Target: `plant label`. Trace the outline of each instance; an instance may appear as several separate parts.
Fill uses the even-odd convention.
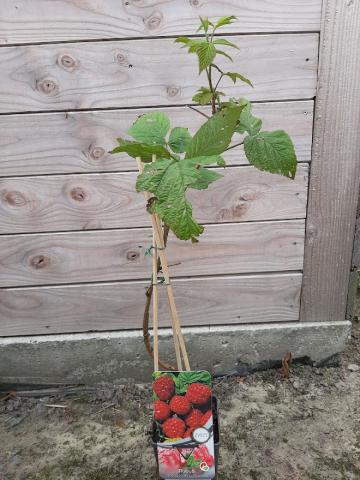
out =
[[[211,376],[209,372],[203,371],[193,371],[183,372],[154,372],[153,377],[154,407],[154,439],[156,445],[160,478],[165,480],[176,479],[197,479],[210,480],[215,478],[216,474],[215,460],[213,406]]]

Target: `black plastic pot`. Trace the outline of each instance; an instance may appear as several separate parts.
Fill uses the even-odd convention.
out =
[[[219,416],[217,399],[213,395],[212,400],[212,406],[214,426],[214,443],[215,465],[216,477],[213,478],[216,480],[217,476],[218,468],[219,455],[220,443],[220,433]],[[158,460],[156,436],[156,426],[155,422],[152,426],[152,442],[157,464],[158,464]],[[159,476],[159,480],[166,480]],[[191,480],[191,478],[187,477],[187,480]]]

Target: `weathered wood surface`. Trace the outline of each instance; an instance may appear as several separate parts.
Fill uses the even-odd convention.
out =
[[[144,293],[147,282],[124,282],[122,283],[79,285],[56,287],[36,287],[4,290],[0,290],[0,336],[25,335],[128,329],[141,328],[142,322]],[[299,302],[302,274],[283,274],[251,275],[228,277],[208,277],[192,279],[180,279],[174,281],[174,290],[182,325],[205,325],[297,321],[299,313]],[[163,287],[160,290],[160,326],[169,327],[171,322]]]
[[[360,23],[360,3],[352,1],[345,2],[341,0],[324,0],[323,12],[318,91],[316,106],[313,157],[311,172],[305,255],[303,295],[302,296],[302,321],[319,321],[344,320],[349,282],[360,176],[360,61],[360,43],[359,39]]]
[[[0,60],[2,67],[0,82],[0,112],[39,111],[138,106],[188,104],[197,88],[203,84],[203,79],[197,75],[197,59],[195,55],[190,55],[171,39],[163,39],[57,44],[32,46],[4,47],[0,49]],[[227,58],[218,62],[226,70],[239,70],[254,82],[254,89],[245,84],[234,86],[230,78],[223,83],[229,96],[245,96],[252,100],[262,101],[312,98],[315,93],[317,72],[318,34],[303,34],[235,36],[230,39],[241,48],[232,52],[234,59],[233,65]]]
[[[34,285],[59,284],[77,282],[127,280],[148,278],[151,267],[151,257],[144,255],[151,243],[151,228],[85,232],[0,236],[0,287]],[[301,270],[303,262],[304,220],[294,220],[293,221],[257,222],[208,226],[198,245],[170,238],[168,252],[172,276],[183,276],[249,273],[290,270]]]
[[[195,32],[199,21],[198,16],[215,18],[225,15],[237,15],[239,20],[222,31],[236,32],[318,31],[320,26],[321,0],[299,0],[292,2],[285,0],[228,0],[224,1],[218,0],[154,0],[123,2],[119,0],[92,0],[88,1],[76,0],[60,0],[56,1],[28,0],[17,1],[11,0],[2,0],[1,5],[2,13],[0,21],[0,44],[78,40],[91,39],[175,35]]]
[[[29,177],[20,177],[8,179],[0,179],[0,233],[20,233],[138,227],[151,225],[150,217],[146,211],[143,195],[138,194],[135,189],[136,173],[116,173],[112,174],[72,175]],[[225,177],[214,183],[206,191],[190,190],[188,195],[194,206],[194,215],[200,223],[216,223],[284,219],[305,218],[307,201],[308,165],[300,164],[294,181],[257,170],[253,167],[230,167],[226,169],[216,169]]]
[[[1,149],[0,162],[0,176],[48,174],[53,173],[76,173],[136,170],[135,162],[125,154],[113,155],[106,153],[115,146],[117,136],[126,136],[126,131],[136,118],[148,110],[126,110],[85,112],[54,113],[0,116],[0,145]],[[310,161],[311,152],[313,117],[313,101],[296,102],[260,103],[253,106],[254,114],[262,118],[265,129],[286,129],[293,139],[299,161]],[[200,115],[186,107],[170,107],[162,110],[170,117],[172,125],[189,127],[191,133],[195,133],[205,119]],[[231,150],[224,155],[229,165],[247,164],[242,148]]]

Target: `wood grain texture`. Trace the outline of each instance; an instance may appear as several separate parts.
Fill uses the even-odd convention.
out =
[[[116,173],[110,174],[72,175],[29,177],[20,177],[8,179],[0,179],[0,233],[20,233],[138,227],[151,225],[150,217],[146,211],[143,195],[135,192],[136,173]],[[188,196],[194,207],[194,215],[200,223],[216,223],[299,218],[306,218],[308,171],[308,165],[300,164],[295,181],[282,177],[258,171],[253,167],[232,167],[216,170],[225,177],[211,185],[206,191],[190,190]]]
[[[125,154],[113,155],[106,153],[115,146],[115,139],[120,136],[124,137],[128,128],[145,110],[132,109],[111,111],[58,113],[0,116],[0,146],[1,150],[0,161],[0,176],[48,174],[55,173],[76,173],[136,170],[134,160]],[[293,139],[299,161],[310,161],[311,152],[313,117],[313,101],[298,102],[262,103],[254,104],[253,110],[263,121],[264,128],[268,130],[286,129]],[[173,126],[184,126],[189,128],[193,135],[205,119],[200,115],[186,107],[170,107],[162,110],[170,117]],[[242,148],[230,150],[225,156],[228,165],[236,165],[248,163],[242,149]]]
[[[144,254],[151,244],[151,228],[67,233],[0,236],[0,286],[7,287],[14,286],[60,284],[68,283],[124,280],[148,278],[151,267],[151,257]],[[291,221],[257,222],[208,226],[198,245],[170,238],[168,252],[172,276],[183,276],[249,273],[294,270],[301,270],[303,262],[304,220],[295,220]]]
[[[313,158],[311,173],[306,245],[304,279],[301,320],[306,321],[317,321],[344,320],[351,262],[360,174],[360,61],[360,43],[359,39],[360,23],[360,3],[352,1],[325,0],[323,4],[323,13],[318,92],[315,119]]]
[[[319,30],[320,20],[321,0],[299,0],[292,2],[285,0],[214,0],[149,0],[124,2],[117,0],[62,0],[45,2],[41,0],[23,0],[15,2],[11,0],[1,0],[2,13],[0,21],[0,44],[58,41],[111,38],[175,35],[196,32],[199,16],[215,18],[224,15],[235,15],[239,17],[236,22],[223,30],[230,32],[310,31]]]
[[[0,49],[0,61],[2,65],[2,73],[0,79],[0,112],[44,111],[49,110],[72,110],[94,108],[185,104],[190,103],[195,90],[204,83],[197,73],[197,57],[189,54],[171,39],[162,39],[43,45],[34,46],[4,47]],[[262,101],[269,100],[308,99],[315,95],[317,68],[318,34],[237,36],[230,39],[241,48],[231,52],[234,58],[233,64],[226,58],[217,62],[227,70],[240,71],[254,82],[254,89],[245,84],[234,86],[230,79],[225,80],[223,87],[230,96],[245,96],[252,100]]]
[[[136,329],[142,327],[143,305],[142,301],[147,282],[124,282],[122,283],[79,285],[60,287],[41,287],[0,290],[0,336],[25,335],[129,329]],[[297,321],[299,313],[299,302],[302,274],[272,274],[243,276],[187,279],[174,280],[174,290],[181,322],[183,326]],[[160,327],[169,327],[171,323],[164,288],[160,288]]]

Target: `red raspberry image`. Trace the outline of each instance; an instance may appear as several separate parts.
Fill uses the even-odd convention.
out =
[[[171,400],[169,405],[171,410],[175,413],[179,415],[185,415],[190,412],[191,407],[190,403],[186,397],[178,395],[175,395]]]
[[[200,460],[203,462],[207,462],[205,463],[211,468],[214,464],[214,458],[210,453],[206,445],[202,444],[203,445],[199,445],[199,447],[194,450],[193,455],[195,459]]]
[[[193,409],[185,419],[186,425],[189,427],[194,428],[202,426],[202,419],[203,415],[201,411],[197,409]]]
[[[191,437],[191,435],[194,429],[194,427],[190,427],[192,428],[188,428],[185,432],[183,436],[183,438],[187,438]]]
[[[212,412],[213,411],[209,410],[208,411],[204,413],[202,417],[202,421],[201,425],[204,426],[212,416]]]
[[[195,384],[190,384],[187,390],[186,395],[186,396],[190,402],[196,405],[202,405],[208,402],[210,398],[212,393],[210,388],[206,385],[198,383],[193,383]]]
[[[185,425],[184,421],[179,418],[175,417],[166,420],[162,426],[163,432],[165,436],[172,439],[175,438],[182,438],[186,429],[186,425]]]
[[[158,421],[162,421],[165,420],[169,417],[171,412],[168,404],[160,400],[155,400],[154,403],[154,419]]]
[[[154,381],[153,386],[153,390],[160,400],[165,401],[170,399],[173,395],[175,388],[175,384],[173,380],[168,376],[161,376]]]

